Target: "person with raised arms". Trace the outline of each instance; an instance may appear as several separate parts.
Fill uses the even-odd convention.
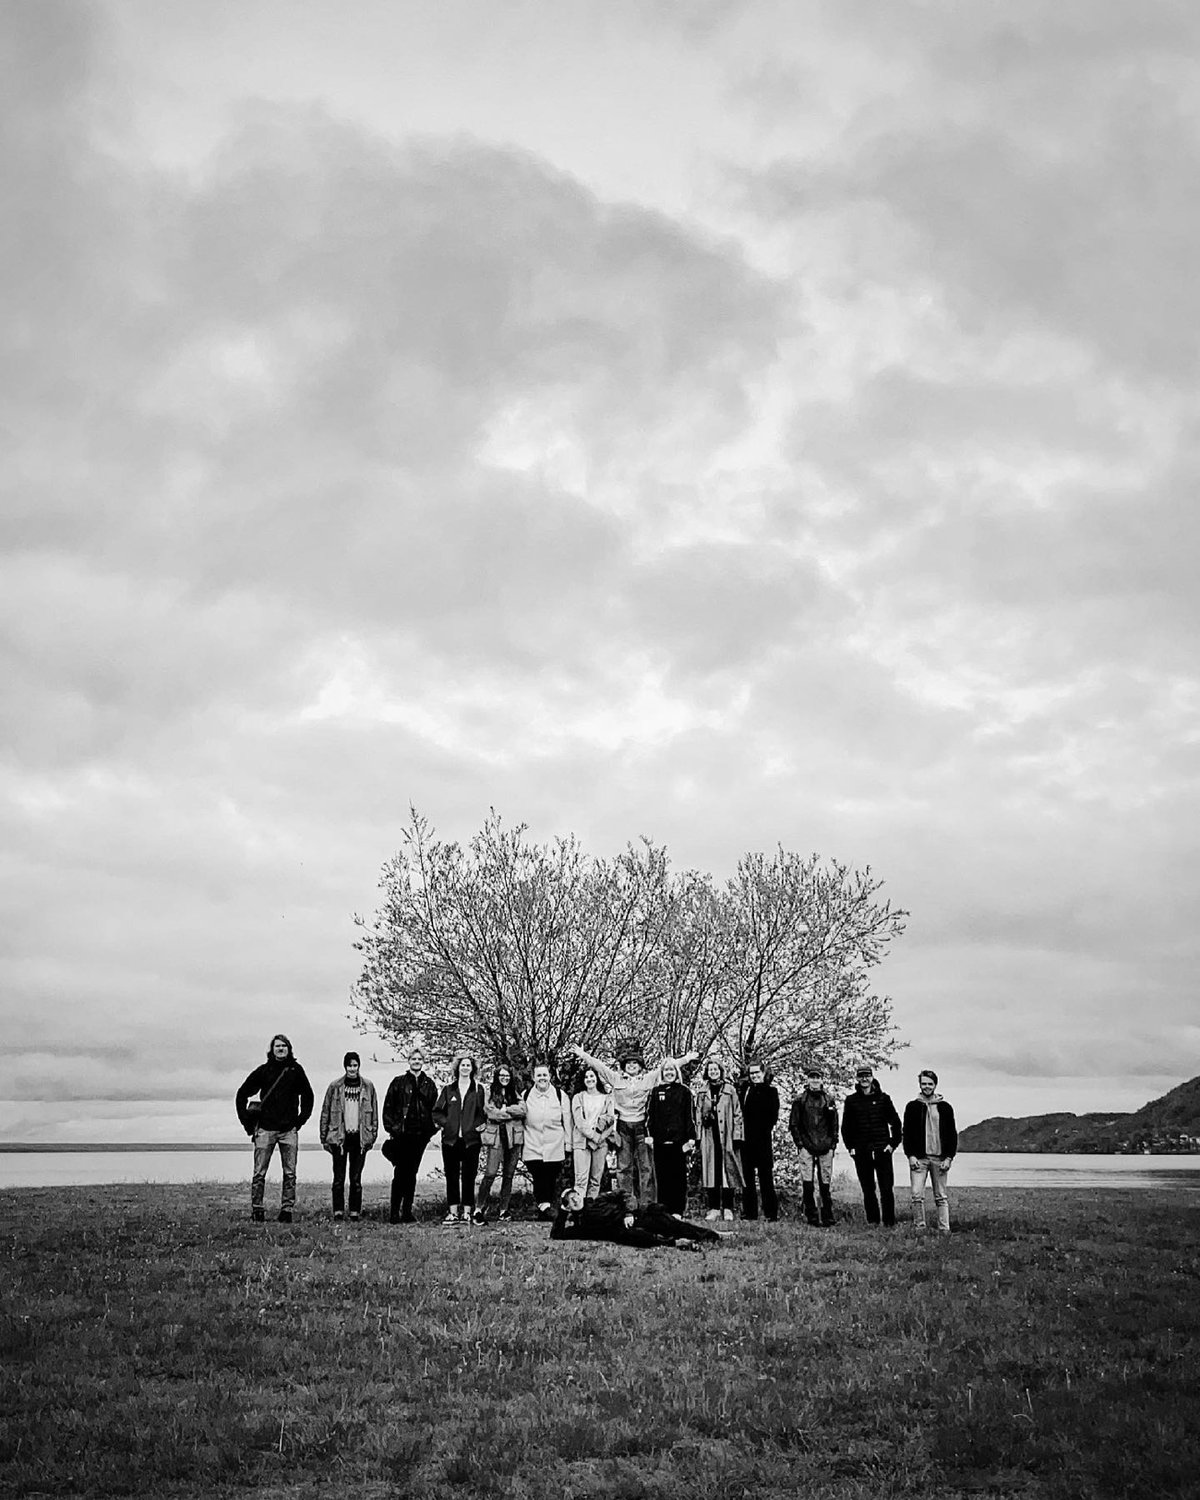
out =
[[[576,1045],[570,1049],[585,1066],[593,1068],[610,1089],[616,1114],[618,1137],[617,1171],[620,1188],[635,1210],[655,1201],[657,1196],[651,1140],[645,1124],[649,1095],[662,1080],[663,1066],[671,1063],[680,1073],[687,1063],[698,1060],[700,1053],[692,1051],[679,1058],[663,1058],[653,1069],[645,1070],[644,1056],[640,1048],[628,1046],[618,1059],[619,1069],[614,1069]]]

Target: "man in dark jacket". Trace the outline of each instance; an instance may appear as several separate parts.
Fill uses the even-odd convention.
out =
[[[235,1105],[240,1123],[254,1142],[254,1161],[251,1188],[251,1217],[260,1223],[264,1218],[265,1179],[271,1158],[278,1145],[283,1177],[279,1222],[291,1223],[295,1206],[298,1133],[310,1117],[314,1106],[313,1090],[303,1068],[295,1058],[290,1040],[283,1034],[275,1034],[268,1049],[266,1062],[252,1071],[236,1092]],[[251,1102],[252,1095],[258,1095],[257,1101]]]
[[[743,1215],[746,1220],[755,1220],[758,1216],[758,1196],[756,1182],[761,1191],[764,1218],[772,1223],[778,1218],[778,1205],[773,1176],[773,1150],[772,1133],[779,1117],[780,1104],[778,1092],[760,1063],[752,1062],[748,1068],[748,1077],[739,1089],[743,1116],[744,1136],[741,1148],[744,1181],[743,1196]]]
[[[433,1109],[438,1097],[438,1090],[433,1080],[424,1070],[424,1054],[415,1046],[409,1053],[407,1070],[391,1081],[384,1101],[383,1125],[390,1138],[381,1149],[394,1168],[390,1199],[390,1223],[414,1223],[412,1208],[417,1176],[426,1148],[434,1133]]]
[[[550,1238],[606,1241],[636,1248],[652,1248],[658,1246],[677,1246],[681,1248],[696,1248],[699,1243],[719,1243],[719,1233],[702,1226],[695,1225],[669,1213],[658,1203],[648,1204],[635,1213],[629,1208],[625,1194],[618,1191],[587,1200],[578,1189],[569,1189],[561,1195],[560,1206],[550,1231]]]
[[[927,1176],[932,1177],[938,1232],[949,1235],[950,1227],[947,1176],[957,1151],[958,1135],[953,1107],[937,1093],[938,1075],[931,1070],[923,1070],[918,1076],[920,1095],[906,1105],[903,1124],[903,1148],[909,1164],[914,1227],[918,1231],[925,1231],[925,1192]]]
[[[823,1069],[814,1064],[805,1069],[805,1089],[793,1102],[789,1119],[789,1132],[799,1152],[804,1214],[808,1224],[828,1228],[834,1224],[831,1189],[833,1161],[838,1137],[837,1105],[832,1095],[825,1090]],[[820,1191],[821,1209],[817,1211],[813,1181]]]
[[[889,1096],[882,1091],[871,1067],[864,1063],[857,1068],[855,1091],[844,1102],[842,1116],[842,1140],[853,1157],[864,1200],[867,1224],[879,1225],[881,1217],[884,1227],[895,1226],[894,1175],[892,1155],[902,1136],[900,1118]]]

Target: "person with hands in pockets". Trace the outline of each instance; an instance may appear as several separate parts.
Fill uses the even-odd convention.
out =
[[[906,1105],[903,1120],[903,1148],[909,1164],[914,1229],[922,1233],[926,1227],[926,1178],[932,1179],[938,1231],[947,1235],[951,1232],[947,1177],[957,1150],[957,1130],[953,1107],[937,1092],[938,1074],[928,1069],[918,1073],[919,1096]]]

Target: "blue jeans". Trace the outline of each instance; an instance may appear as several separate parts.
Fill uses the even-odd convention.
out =
[[[298,1132],[295,1128],[281,1133],[260,1127],[254,1133],[254,1163],[251,1187],[251,1207],[259,1209],[263,1208],[266,1175],[276,1145],[278,1145],[283,1177],[281,1207],[285,1211],[291,1211],[295,1207],[298,1146]]]

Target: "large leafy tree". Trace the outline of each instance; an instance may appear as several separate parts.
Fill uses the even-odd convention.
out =
[[[724,886],[698,871],[671,872],[665,851],[643,840],[609,861],[587,856],[574,837],[534,845],[523,826],[506,829],[494,811],[467,846],[439,841],[425,820],[412,810],[400,853],[383,868],[381,906],[370,923],[358,917],[363,966],[354,999],[364,1024],[401,1043],[417,1035],[445,1058],[464,1048],[525,1071],[536,1057],[554,1057],[575,1041],[591,1052],[611,1052],[620,1037],[636,1037],[651,1052],[716,1051],[738,1066],[755,1057],[787,1078],[814,1057],[842,1077],[855,1057],[883,1063],[897,1047],[888,999],[871,991],[871,972],[903,929],[904,914],[880,898],[881,884],[869,871],[786,852],[746,855]]]

